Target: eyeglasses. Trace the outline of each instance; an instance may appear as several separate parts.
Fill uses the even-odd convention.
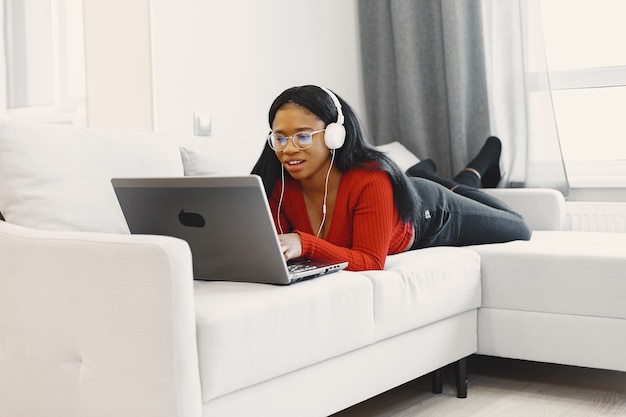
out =
[[[272,133],[267,136],[267,139],[270,147],[275,151],[282,151],[286,148],[288,143],[288,139],[291,138],[292,142],[297,149],[302,150],[308,149],[312,144],[312,139],[313,135],[326,131],[324,129],[316,131],[304,131],[295,133],[291,136],[287,136],[277,133]]]

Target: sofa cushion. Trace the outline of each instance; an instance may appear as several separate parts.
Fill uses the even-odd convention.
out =
[[[359,273],[342,271],[288,286],[232,282],[217,282],[195,281],[197,335],[203,396],[205,401],[230,392],[249,386],[344,353],[372,343],[374,330],[371,281]]]
[[[377,146],[378,150],[383,152],[398,165],[403,172],[420,161],[418,157],[410,151],[402,144],[399,142],[395,141],[387,144]]]
[[[128,233],[128,229],[110,182],[112,177],[125,176],[179,176],[184,174],[178,144],[168,137],[146,132],[118,132],[2,119],[0,123],[0,211],[8,222],[28,227],[48,230],[87,231]]]
[[[442,247],[434,247],[388,256],[384,271],[367,271],[363,272],[372,282],[374,294],[374,307],[375,339],[379,340],[399,334],[445,318],[478,308],[481,302],[480,269],[480,258],[475,252],[464,248]]]
[[[559,231],[534,231],[530,241],[517,241],[501,244],[483,245],[471,247],[481,255],[483,288],[483,307],[501,309],[626,319],[626,304],[623,299],[626,292],[626,233],[598,233]]]
[[[181,155],[184,167],[184,172],[186,176],[215,175],[248,175],[251,171],[254,165],[261,153],[263,145],[262,141],[256,146],[252,146],[244,140],[246,138],[234,138],[228,141],[224,141],[213,138],[187,139],[180,148]]]

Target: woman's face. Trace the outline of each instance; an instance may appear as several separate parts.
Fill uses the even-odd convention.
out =
[[[308,149],[301,150],[295,146],[290,136],[300,131],[317,131],[325,128],[326,124],[314,114],[307,109],[294,103],[287,103],[277,111],[272,126],[272,131],[288,137],[286,147],[281,151],[276,151],[276,156],[284,167],[294,179],[299,180],[314,179],[318,177],[325,178],[331,158],[330,150],[326,146],[324,142],[324,131],[313,135],[312,145]]]

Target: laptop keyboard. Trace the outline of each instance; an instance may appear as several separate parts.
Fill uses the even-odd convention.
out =
[[[287,267],[288,271],[292,273],[296,273],[310,270],[315,268],[317,267],[308,263],[294,263],[292,264],[288,264]]]

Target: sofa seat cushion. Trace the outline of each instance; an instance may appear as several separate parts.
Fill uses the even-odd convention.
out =
[[[626,293],[626,234],[616,233],[599,233],[560,231],[534,231],[530,241],[516,241],[502,244],[484,245],[472,247],[481,255],[483,287],[483,307],[502,309],[626,319],[626,305],[623,301]]]
[[[285,287],[252,283],[195,281],[198,348],[203,395],[205,401],[344,353],[372,343],[374,330],[371,281],[359,273],[342,271]]]
[[[374,294],[374,307],[375,339],[380,340],[480,307],[481,300],[480,258],[475,252],[464,248],[446,247],[435,247],[406,252],[388,257],[384,271],[367,271],[363,272],[372,282]]]

